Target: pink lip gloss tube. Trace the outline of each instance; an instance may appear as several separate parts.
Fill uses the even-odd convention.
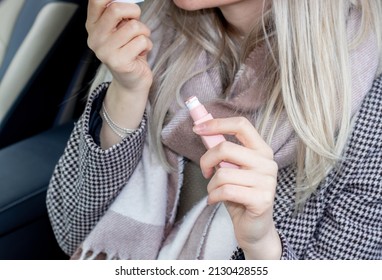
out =
[[[212,116],[200,102],[196,96],[191,96],[185,103],[188,109],[192,118],[194,121],[194,126],[214,118]],[[220,134],[216,135],[210,135],[206,136],[206,135],[201,136],[202,141],[206,148],[209,149],[217,145],[222,142],[226,141],[225,137]],[[236,165],[228,162],[223,161],[217,166],[228,168],[240,168]]]

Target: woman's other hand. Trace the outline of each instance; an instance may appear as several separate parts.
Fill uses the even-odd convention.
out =
[[[147,54],[152,48],[152,43],[150,39],[150,31],[148,27],[140,21],[141,10],[138,5],[134,4],[114,2],[110,0],[89,0],[88,7],[88,15],[86,23],[86,27],[88,34],[88,44],[90,49],[92,49],[101,62],[107,66],[113,77],[104,100],[104,105],[111,119],[120,127],[128,129],[134,129],[139,127],[146,107],[148,96],[153,80],[153,74],[147,62]],[[122,140],[104,120],[100,134],[102,148],[106,149]]]
[[[247,259],[279,259],[281,255],[281,243],[273,221],[273,208],[277,179],[278,167],[273,158],[273,151],[265,142],[247,119],[242,117],[210,120],[194,127],[194,132],[200,135],[226,134],[233,135],[240,141],[242,145],[226,141],[207,151],[200,160],[201,169],[206,178],[212,177],[208,185],[208,202],[211,204],[219,202],[224,202],[232,220],[237,240]],[[222,161],[230,162],[239,166],[240,169],[220,168],[215,171],[215,167]]]
[[[118,82],[118,87],[123,88],[131,92],[135,92],[148,91],[152,83],[152,72],[147,63],[146,55],[152,48],[152,43],[150,39],[150,31],[148,27],[140,21],[141,10],[138,5],[134,4],[113,2],[110,0],[89,0],[88,9],[88,15],[86,23],[86,27],[88,34],[88,42],[89,48],[93,50],[96,55],[110,70],[114,78],[113,82]]]

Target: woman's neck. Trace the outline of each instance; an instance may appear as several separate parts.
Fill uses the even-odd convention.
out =
[[[259,20],[261,19],[263,12],[263,8],[265,11],[269,7],[263,7],[264,4],[269,6],[270,0],[244,0],[237,3],[224,5],[219,7],[223,15],[227,22],[240,32],[240,34],[244,36],[248,34]]]

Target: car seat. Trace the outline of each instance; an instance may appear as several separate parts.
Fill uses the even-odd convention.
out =
[[[75,120],[83,110],[83,102],[87,92],[87,88],[100,63],[86,45],[87,35],[85,27],[87,0],[0,0],[0,194],[0,259],[65,259],[69,258],[59,248],[53,234],[47,213],[45,201],[47,187],[55,165],[62,154]]]
[[[87,47],[85,25],[87,0],[0,0],[0,7],[0,142],[0,148],[41,132],[55,125],[56,117],[60,110],[69,88],[73,82],[73,76],[81,60],[86,58]]]

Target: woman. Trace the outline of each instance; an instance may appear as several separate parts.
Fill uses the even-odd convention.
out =
[[[98,0],[89,0],[87,25],[89,46],[103,63],[97,76],[84,113],[76,125],[64,154],[57,165],[48,190],[47,203],[54,231],[62,248],[74,258],[165,259],[215,259],[244,258],[249,259],[382,258],[381,149],[379,142],[381,131],[381,77],[381,21],[382,9],[380,1],[238,0],[201,0],[145,1],[142,17],[138,5]],[[183,102],[195,94],[216,119],[194,126]],[[225,134],[229,140],[206,151],[199,136]],[[240,168],[214,168],[222,161],[233,163]]]

